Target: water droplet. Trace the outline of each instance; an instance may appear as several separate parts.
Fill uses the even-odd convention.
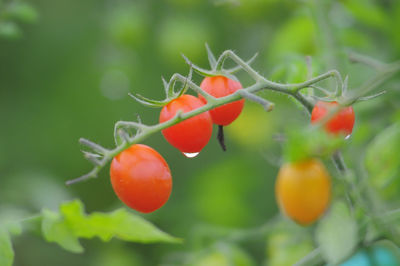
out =
[[[346,140],[350,138],[351,136],[351,134],[348,134],[347,137],[346,135],[344,139]]]
[[[199,153],[199,152],[195,153],[184,153],[182,154],[188,158],[192,158],[196,157]]]

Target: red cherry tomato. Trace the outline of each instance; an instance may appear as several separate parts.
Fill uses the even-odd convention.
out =
[[[227,96],[242,88],[240,82],[232,80],[226,77],[222,76],[216,76],[212,77],[205,77],[200,86],[204,91],[217,98]],[[233,122],[240,114],[244,106],[244,99],[240,100],[217,107],[209,111],[211,115],[214,124],[225,126]],[[199,98],[206,104],[206,99],[199,94]]]
[[[350,106],[344,108],[334,116],[326,123],[325,127],[328,132],[335,134],[339,134],[341,133],[349,136],[352,132],[355,121],[355,116],[353,108]],[[327,113],[329,109],[339,105],[337,102],[328,102],[318,101],[314,107],[312,111],[311,118],[311,123],[315,123],[322,119]]]
[[[163,206],[167,201],[170,195],[172,188],[172,180],[170,170],[167,163],[159,153],[150,147],[142,144],[135,144],[117,155],[112,161],[110,169],[111,183],[114,190],[119,199],[131,208],[143,213],[153,212]]]
[[[207,111],[179,123],[163,130],[162,133],[168,142],[183,153],[198,153],[204,148],[211,138],[212,132],[212,120],[208,111]],[[205,104],[196,97],[191,95],[183,95],[178,98],[173,100],[161,109],[159,121],[161,123],[169,120],[175,116],[178,110],[181,110],[185,113],[199,108]]]

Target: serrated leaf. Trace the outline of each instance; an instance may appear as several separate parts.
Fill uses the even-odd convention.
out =
[[[358,230],[356,221],[351,217],[349,209],[344,202],[338,200],[332,207],[330,211],[319,223],[316,230],[316,240],[323,256],[327,262],[335,265],[352,254],[358,243]]]
[[[171,236],[161,231],[152,224],[141,217],[128,212],[124,209],[120,209],[110,213],[101,213],[97,212],[87,215],[84,212],[82,203],[77,200],[61,205],[60,209],[69,225],[76,236],[86,238],[99,237],[104,241],[108,241],[113,237],[128,241],[145,243],[162,242],[167,242],[176,243],[182,241],[179,239]]]
[[[400,147],[400,123],[396,123],[385,129],[378,135],[374,139],[368,147],[366,153],[365,164],[369,174],[369,182],[383,198],[390,199],[399,198],[398,193],[400,186],[400,179],[398,175],[400,168],[399,162],[400,158],[397,147]]]
[[[141,217],[128,212],[124,209],[120,209],[110,213],[102,213],[96,212],[89,215],[85,214],[82,203],[78,200],[65,203],[60,206],[60,212],[56,213],[49,210],[44,210],[43,215],[42,230],[46,240],[50,242],[54,242],[58,244],[62,247],[72,252],[82,252],[83,249],[79,242],[79,238],[91,238],[98,237],[104,241],[109,241],[114,237],[126,241],[144,243],[166,242],[173,243],[178,243],[182,240],[173,237],[155,227],[155,226]]]
[[[8,232],[5,228],[1,227],[0,228],[0,265],[3,266],[12,266],[14,258],[14,252],[10,236]]]
[[[42,230],[44,238],[49,242],[54,242],[58,244],[63,248],[71,252],[78,253],[83,252],[83,248],[80,244],[78,238],[68,224],[59,213],[56,213],[45,209],[42,213],[43,220],[42,221]]]

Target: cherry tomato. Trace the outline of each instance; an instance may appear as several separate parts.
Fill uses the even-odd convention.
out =
[[[212,133],[212,120],[208,111],[207,111],[179,123],[163,130],[162,133],[168,142],[183,153],[197,153],[201,151],[210,140]],[[205,104],[196,97],[191,95],[183,95],[178,98],[173,100],[162,108],[159,119],[160,123],[167,121],[175,116],[178,110],[181,110],[185,113],[199,108]]]
[[[227,96],[242,88],[240,82],[232,80],[226,77],[222,76],[216,76],[212,77],[205,77],[200,86],[204,91],[217,98]],[[225,126],[231,124],[240,114],[244,106],[244,99],[237,101],[220,106],[210,110],[210,113],[214,124]],[[199,98],[206,104],[206,100],[203,96],[199,95]]]
[[[325,126],[326,130],[331,133],[336,134],[344,134],[348,137],[352,132],[355,121],[355,116],[353,108],[350,106],[344,108],[340,111],[327,122]],[[312,111],[311,118],[311,123],[315,123],[322,119],[327,113],[329,109],[339,105],[337,102],[328,102],[318,101],[314,107]]]
[[[172,180],[170,170],[168,165],[161,155],[155,150],[148,146],[140,144],[135,144],[117,155],[112,161],[110,169],[111,183],[114,190],[119,199],[131,208],[143,213],[153,212],[163,206],[167,201],[170,195],[172,188]]]
[[[331,193],[331,182],[329,174],[322,163],[316,159],[307,159],[309,160],[292,163],[289,163],[282,166],[278,174],[275,188],[276,196],[280,210],[296,222],[302,225],[308,225],[316,221],[326,210],[330,201]]]

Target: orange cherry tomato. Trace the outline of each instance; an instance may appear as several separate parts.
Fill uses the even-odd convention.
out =
[[[238,90],[243,88],[239,81],[235,81],[224,76],[216,76],[212,77],[205,77],[200,86],[204,91],[217,98],[223,97],[232,94]],[[244,106],[244,99],[240,100],[217,107],[209,111],[211,115],[214,124],[226,126],[232,123],[240,114]],[[203,96],[199,95],[199,97],[205,104],[207,101]]]
[[[173,146],[184,153],[198,153],[204,148],[211,138],[212,132],[212,120],[208,111],[207,111],[179,123],[163,130],[162,133],[167,141]],[[161,123],[167,121],[174,117],[179,110],[181,110],[185,113],[202,107],[204,103],[196,97],[191,95],[183,95],[178,98],[173,100],[161,109],[159,121]]]
[[[170,170],[168,165],[161,155],[155,150],[148,146],[140,144],[135,144],[114,157],[112,161],[110,169],[111,183],[114,190],[119,199],[131,208],[143,213],[153,212],[163,206],[167,201],[170,195],[172,188],[172,180]]]
[[[281,167],[276,182],[275,191],[278,204],[282,212],[296,222],[302,225],[308,225],[316,221],[325,211],[329,204],[331,196],[331,179],[324,165],[318,159],[309,159],[309,160],[286,164]]]

